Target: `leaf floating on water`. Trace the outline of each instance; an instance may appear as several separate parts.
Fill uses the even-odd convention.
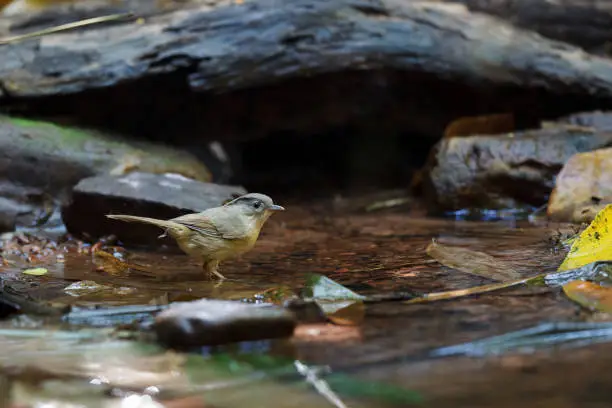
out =
[[[120,260],[111,254],[107,252],[101,250],[97,250],[93,252],[92,257],[93,263],[100,269],[109,274],[114,275],[123,274],[127,274],[129,270],[128,264]]]
[[[602,280],[609,280],[610,276],[608,272],[610,268],[605,261],[612,261],[612,205],[607,205],[600,211],[586,229],[571,241],[571,247],[563,262],[557,270],[559,277],[574,270],[578,271],[585,270],[585,276],[576,276],[575,280],[563,284],[563,291],[570,299],[586,308],[611,313],[612,311],[612,289],[604,287],[598,284],[577,279]],[[555,275],[551,273],[553,280]]]
[[[502,261],[492,256],[482,252],[470,250],[465,248],[446,246],[432,240],[426,250],[427,254],[443,265],[470,274],[502,282],[520,279],[520,275],[513,267]]]
[[[40,267],[38,268],[32,268],[22,271],[23,274],[34,276],[40,276],[44,275],[49,271],[45,268]]]
[[[559,266],[558,271],[563,271],[577,268],[599,261],[612,261],[612,203],[600,211],[591,223],[577,238],[572,241],[571,247],[562,264]]]
[[[311,274],[307,279],[307,283],[304,292],[305,296],[317,300],[345,300],[349,299],[358,300],[364,300],[365,296],[360,295],[356,293],[336,282],[322,275],[316,274]]]
[[[564,293],[573,301],[588,309],[609,313],[612,313],[612,288],[602,286],[596,283],[585,281],[580,281],[576,280],[568,283],[563,286]]]
[[[111,275],[125,275],[131,272],[147,276],[156,276],[156,273],[147,266],[128,263],[103,250],[95,250],[92,255],[92,259],[97,268]]]
[[[345,325],[353,325],[361,323],[365,314],[365,306],[362,301],[367,297],[358,294],[330,279],[322,275],[314,274],[308,277],[306,287],[303,292],[305,298],[314,300],[333,323]]]

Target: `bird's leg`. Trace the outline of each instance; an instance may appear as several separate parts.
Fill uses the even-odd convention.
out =
[[[215,276],[221,280],[225,280],[226,279],[218,270],[219,261],[217,260],[205,260],[203,264],[203,269],[208,273],[211,278],[211,280]]]

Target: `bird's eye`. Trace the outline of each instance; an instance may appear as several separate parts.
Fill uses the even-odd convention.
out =
[[[263,205],[264,204],[260,201],[256,201],[253,203],[253,207],[256,209],[260,209]]]

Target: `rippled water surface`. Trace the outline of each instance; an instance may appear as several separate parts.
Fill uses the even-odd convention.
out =
[[[146,342],[133,343],[131,331],[125,331],[125,338],[109,340],[79,331],[77,338],[26,337],[16,329],[35,328],[52,332],[57,328],[74,328],[70,323],[51,316],[14,317],[6,307],[1,361],[6,376],[0,382],[0,395],[21,405],[34,401],[62,401],[97,406],[115,406],[131,396],[133,402],[147,392],[173,407],[313,407],[334,406],[314,386],[303,381],[293,365],[296,360],[311,366],[325,365],[365,384],[377,381],[417,393],[430,407],[603,406],[609,402],[607,373],[610,344],[568,350],[547,349],[529,354],[505,354],[498,357],[429,359],[426,351],[533,326],[543,322],[593,319],[552,288],[521,288],[461,299],[412,305],[392,301],[366,305],[365,320],[359,325],[301,324],[291,340],[239,344],[217,350],[205,349],[185,367],[184,355],[151,350]],[[170,248],[151,252],[127,250],[129,262],[149,266],[158,276],[112,276],[97,270],[88,251],[52,252],[38,262],[50,271],[42,276],[27,276],[21,272],[26,265],[16,256],[1,271],[5,292],[54,309],[68,304],[83,312],[121,305],[147,306],[141,310],[146,321],[147,310],[176,301],[208,298],[253,300],[261,291],[285,285],[298,290],[309,273],[323,274],[361,294],[433,292],[485,284],[492,281],[445,268],[427,256],[424,250],[434,237],[441,243],[483,251],[511,263],[524,277],[556,269],[564,254],[553,251],[550,237],[559,226],[522,223],[453,221],[415,218],[395,213],[339,215],[295,209],[271,218],[254,250],[241,259],[223,263],[220,270],[229,279],[221,284],[200,280],[198,264]],[[353,391],[342,394],[343,404],[352,407],[376,407],[391,404]],[[134,319],[108,318],[71,321],[109,331]],[[258,370],[265,359],[287,362],[280,377],[262,375]],[[107,285],[106,289],[91,293],[64,290],[68,285],[84,281]],[[576,380],[570,381],[567,371],[576,371]]]

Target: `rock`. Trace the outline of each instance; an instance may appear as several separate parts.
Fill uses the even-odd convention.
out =
[[[609,48],[608,40],[612,34],[612,16],[608,5],[595,1],[567,0],[554,1],[540,0],[515,0],[509,1],[487,0],[442,0],[448,2],[465,4],[472,12],[483,13],[499,17],[511,23],[515,26],[536,32],[542,36],[578,46],[591,52],[597,52],[607,56]]]
[[[221,185],[201,182],[173,174],[163,175],[139,172],[134,172],[123,176],[106,175],[83,179],[75,186],[69,204],[62,208],[62,217],[68,231],[76,236],[95,240],[103,236],[113,234],[125,245],[139,245],[158,246],[162,244],[176,245],[171,238],[157,239],[164,232],[157,227],[145,224],[123,222],[106,218],[106,214],[126,214],[165,219],[171,218],[188,213],[197,212],[220,205],[226,200],[236,195],[246,194],[246,190],[242,187]]]
[[[557,221],[584,222],[592,221],[597,212],[608,204],[612,203],[612,147],[574,155],[568,160],[556,179],[556,183],[548,204],[547,214],[550,218]]]
[[[11,223],[16,226],[30,226],[50,218],[57,203],[63,201],[71,188],[83,178],[103,174],[121,175],[134,171],[143,171],[153,173],[176,173],[201,181],[210,181],[210,174],[206,167],[190,153],[151,143],[128,141],[119,137],[106,134],[96,131],[67,127],[62,127],[49,123],[0,116],[0,197],[3,201],[0,205],[0,213],[5,214],[7,208],[16,209],[17,214],[10,223],[1,222],[7,228]]]
[[[577,153],[584,152],[612,145],[612,132],[603,132],[571,125],[558,125],[537,130],[497,135],[484,135],[450,138],[439,141],[432,151],[423,172],[423,192],[431,208],[437,210],[456,210],[464,208],[478,208],[499,209],[516,208],[528,206],[540,206],[546,203],[554,184],[555,177],[569,158]]]
[[[554,125],[558,125],[560,123],[564,123],[582,127],[586,127],[593,128],[599,131],[612,131],[612,112],[604,111],[590,111],[586,112],[579,112],[558,119]]]
[[[20,204],[12,200],[2,197],[0,197],[0,232],[14,231],[18,216],[25,212],[31,212],[32,210],[30,206]]]
[[[230,343],[288,337],[292,335],[296,322],[291,312],[280,307],[268,304],[250,304],[234,301],[202,299],[197,301],[171,304],[170,308],[158,314],[152,327],[160,343],[169,348],[181,349]]]

